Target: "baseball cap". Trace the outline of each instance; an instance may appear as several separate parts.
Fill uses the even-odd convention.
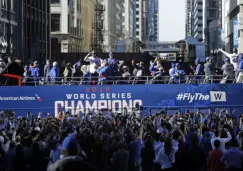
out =
[[[40,132],[40,127],[37,127],[33,130]]]

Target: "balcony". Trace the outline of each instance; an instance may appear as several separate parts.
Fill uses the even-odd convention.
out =
[[[194,21],[197,17],[202,17],[202,12],[195,11],[197,12],[195,13],[193,19],[194,17]]]
[[[193,30],[195,32],[202,32],[203,28],[202,30],[202,26],[196,25]]]

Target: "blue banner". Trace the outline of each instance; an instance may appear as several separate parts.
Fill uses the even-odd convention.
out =
[[[69,111],[73,114],[84,113],[92,111],[111,109],[117,112],[122,112],[125,106],[129,111],[137,105],[142,105],[147,108],[156,108],[160,109],[179,108],[187,109],[194,108],[204,108],[206,109],[210,107],[217,108],[239,108],[238,112],[242,112],[241,108],[243,108],[243,86],[240,84],[210,84],[208,85],[123,85],[101,86],[59,86],[27,87],[0,87],[0,110],[15,110],[17,115],[24,115],[28,112],[35,114],[39,112],[46,113],[51,113],[56,115],[61,111]]]
[[[233,46],[234,48],[238,48],[239,42],[239,24],[237,19],[236,18],[233,22]]]

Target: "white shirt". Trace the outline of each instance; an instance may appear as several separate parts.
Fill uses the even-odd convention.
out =
[[[170,155],[169,156],[166,154],[165,153],[164,148],[160,148],[162,149],[160,150],[158,156],[156,158],[157,162],[161,165],[161,169],[171,168],[173,163],[175,162],[175,155],[176,151],[173,147],[172,150],[172,151]]]
[[[92,74],[96,72],[96,67],[99,66],[100,62],[101,64],[101,59],[93,56],[90,57],[89,56],[87,60],[90,62],[90,73],[92,73]]]
[[[228,56],[229,57],[231,62],[234,66],[234,71],[237,71],[239,67],[239,58],[237,54],[233,54]]]
[[[213,134],[212,138],[211,139],[211,144],[213,149],[215,149],[214,142],[215,140],[219,140],[220,142],[220,149],[223,153],[224,152],[226,151],[225,146],[225,144],[231,140],[232,138],[232,137],[229,131],[227,133],[227,138],[223,138],[217,137]]]

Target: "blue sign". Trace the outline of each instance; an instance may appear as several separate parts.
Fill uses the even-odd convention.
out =
[[[236,18],[233,22],[233,44],[234,48],[238,48],[239,42],[239,32],[238,34],[239,30],[239,24],[237,19]]]
[[[225,29],[221,29],[221,46],[224,47],[225,45]]]
[[[194,108],[204,108],[206,109],[210,107],[219,108],[237,108],[237,111],[243,111],[243,90],[243,86],[240,84],[211,84],[207,85],[201,84],[203,85],[128,85],[96,86],[59,86],[27,87],[0,87],[0,110],[15,110],[17,116],[24,115],[28,112],[35,114],[40,112],[45,113],[51,113],[56,115],[61,111],[70,111],[72,114],[85,113],[92,111],[111,109],[117,112],[121,112],[125,107],[129,110],[138,105],[142,105],[147,108],[156,108],[160,109],[179,108],[187,109]]]

